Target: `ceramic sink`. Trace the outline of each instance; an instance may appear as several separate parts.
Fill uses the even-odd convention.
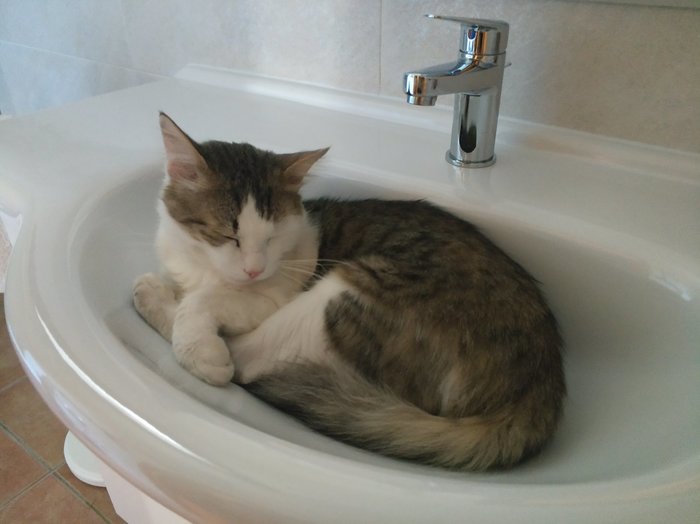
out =
[[[239,522],[698,522],[700,509],[700,156],[501,118],[493,167],[463,171],[444,162],[452,119],[450,109],[412,107],[396,99],[357,94],[192,65],[175,78],[101,96],[58,109],[0,123],[0,215],[22,220],[7,279],[6,310],[13,343],[31,380],[51,409],[110,468],[161,504],[190,521]],[[551,443],[539,456],[512,470],[477,474],[451,472],[380,457],[325,438],[255,399],[235,384],[221,389],[201,383],[177,365],[167,343],[142,321],[131,304],[131,285],[137,275],[158,269],[153,244],[157,222],[155,204],[163,176],[163,155],[157,117],[159,109],[168,112],[193,138],[244,141],[279,153],[332,146],[302,191],[306,197],[427,199],[473,222],[537,278],[559,321],[566,344],[565,365],[569,391],[562,424]]]

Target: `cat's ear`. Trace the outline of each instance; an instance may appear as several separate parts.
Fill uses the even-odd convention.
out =
[[[325,148],[317,150],[286,154],[278,154],[277,158],[282,168],[281,180],[285,189],[291,191],[298,191],[301,186],[306,175],[315,162],[319,160],[330,148]]]
[[[161,111],[159,119],[166,155],[166,170],[171,180],[176,183],[182,183],[194,187],[201,186],[203,174],[206,170],[206,162],[197,150],[194,141],[176,125],[169,116]]]

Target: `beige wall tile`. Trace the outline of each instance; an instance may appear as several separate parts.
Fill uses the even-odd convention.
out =
[[[691,151],[700,151],[700,17],[700,10],[551,0],[367,0],[352,2],[344,0],[107,0],[97,3],[87,0],[53,0],[49,2],[0,1],[0,110],[22,113],[143,82],[155,75],[171,75],[188,63],[196,62],[360,91],[400,97],[403,72],[455,58],[459,28],[421,18],[427,12],[506,19],[511,25],[509,58],[513,65],[505,72],[502,115]]]
[[[142,72],[93,61],[22,46],[0,42],[0,109],[3,113],[19,115],[72,102],[91,96],[156,80],[160,77]]]
[[[0,2],[0,40],[43,50],[115,64],[125,65],[128,57],[123,28],[122,5],[121,0],[61,0],[39,1],[9,0]]]
[[[445,0],[420,2],[420,8],[408,9],[402,0],[383,0],[382,94],[401,96],[403,72],[423,66],[447,62],[457,57],[459,26],[422,18],[426,12],[503,19],[511,23],[508,56],[513,65],[505,72],[501,114],[521,119],[571,128],[674,148],[700,152],[700,61],[697,57],[700,49],[700,10],[658,8],[537,0]],[[452,103],[448,96],[443,103]]]
[[[230,68],[238,68],[291,79],[342,87],[355,90],[377,92],[379,85],[380,0],[349,2],[345,0],[308,1],[304,0],[210,0],[199,2],[184,0],[145,2],[138,0],[124,0],[125,28],[132,68],[171,75],[188,63],[195,62]]]

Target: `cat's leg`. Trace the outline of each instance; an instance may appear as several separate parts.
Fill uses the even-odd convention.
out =
[[[225,343],[218,334],[219,326],[213,311],[207,293],[198,291],[185,295],[177,308],[172,334],[172,346],[175,357],[179,364],[191,373],[204,381],[214,385],[224,385],[232,379],[234,370],[229,351]]]
[[[175,289],[159,276],[153,273],[148,273],[136,278],[133,289],[133,300],[135,308],[148,324],[160,333],[166,340],[171,341],[174,321],[177,304]]]
[[[227,289],[211,288],[198,290],[186,295],[182,300],[176,311],[172,339],[175,357],[183,367],[199,378],[213,385],[224,385],[232,380],[234,368],[229,349],[221,335],[248,332],[256,327],[278,307],[273,301],[264,296]]]
[[[328,303],[344,293],[354,293],[353,288],[334,272],[325,277],[309,290],[301,294],[274,313],[251,332],[227,339],[236,365],[235,381],[245,384],[271,371],[281,363],[302,360],[320,362],[329,357],[327,331],[325,327],[326,318],[325,313]]]

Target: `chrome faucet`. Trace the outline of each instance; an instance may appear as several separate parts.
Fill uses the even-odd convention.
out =
[[[438,95],[455,94],[451,145],[445,159],[452,164],[461,167],[487,167],[495,162],[494,148],[502,84],[509,27],[505,21],[471,19],[432,15],[425,15],[429,18],[461,23],[461,35],[459,56],[456,62],[429,67],[418,71],[407,72],[404,76],[404,88],[408,103],[416,105],[435,105]]]

